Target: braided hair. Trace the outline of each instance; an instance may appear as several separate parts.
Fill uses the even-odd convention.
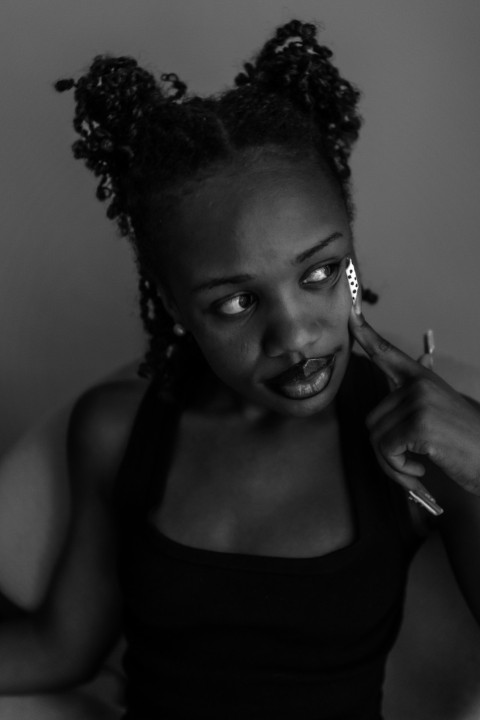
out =
[[[129,57],[97,56],[84,76],[77,80],[58,80],[54,86],[60,92],[74,88],[75,103],[74,128],[79,137],[72,147],[75,158],[82,159],[99,180],[96,193],[98,199],[107,203],[107,216],[116,221],[121,235],[128,237],[133,245],[139,276],[140,314],[149,339],[149,346],[138,373],[154,378],[165,392],[177,398],[193,354],[196,366],[205,371],[206,365],[195,342],[188,336],[180,341],[173,335],[173,321],[166,311],[158,292],[158,251],[155,247],[162,229],[162,217],[155,216],[155,233],[152,232],[151,201],[160,199],[166,218],[190,182],[206,177],[251,148],[269,148],[301,158],[315,157],[327,170],[343,196],[347,210],[352,218],[349,157],[362,125],[357,109],[359,93],[339,72],[331,61],[332,51],[318,43],[316,25],[293,20],[279,28],[252,61],[245,63],[232,88],[214,96],[200,97],[188,94],[186,85],[173,73],[163,73],[158,80]],[[366,289],[364,299],[373,303],[377,297]]]

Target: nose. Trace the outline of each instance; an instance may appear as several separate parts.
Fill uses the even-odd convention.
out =
[[[322,334],[320,312],[315,308],[283,303],[277,303],[270,313],[265,327],[263,339],[263,350],[268,357],[278,357],[287,355],[296,356],[300,359],[309,354],[309,350],[318,340]],[[298,360],[295,356],[294,361]]]

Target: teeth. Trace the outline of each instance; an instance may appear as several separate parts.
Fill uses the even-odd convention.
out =
[[[283,373],[271,379],[266,383],[276,386],[281,386],[290,385],[308,380],[313,376],[327,369],[332,365],[334,358],[334,354],[321,357],[311,358],[299,363]]]
[[[327,366],[331,358],[322,359],[318,358],[314,358],[306,361],[303,366],[302,369],[305,378],[309,377],[313,374],[319,371]]]
[[[333,361],[331,357],[327,362],[322,363],[322,367],[311,374],[307,379],[305,376],[302,382],[299,375],[293,383],[286,383],[276,387],[276,391],[287,398],[300,400],[310,398],[322,392],[329,382],[331,377]],[[317,362],[316,367],[321,363]]]

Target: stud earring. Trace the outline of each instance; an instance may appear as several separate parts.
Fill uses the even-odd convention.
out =
[[[186,329],[179,323],[175,323],[173,326],[173,332],[177,337],[181,337],[186,335]]]

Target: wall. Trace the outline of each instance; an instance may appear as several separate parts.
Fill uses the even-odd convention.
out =
[[[98,52],[133,54],[154,71],[175,71],[197,92],[210,92],[224,87],[275,26],[294,17],[324,21],[324,41],[334,49],[339,68],[363,90],[364,132],[353,159],[358,215],[356,231],[359,256],[367,283],[382,294],[381,304],[367,313],[373,323],[421,348],[421,333],[428,327],[435,328],[438,347],[447,353],[475,365],[480,349],[477,314],[479,253],[478,246],[480,163],[480,92],[478,83],[480,6],[475,0],[278,0],[3,0],[0,9],[0,52],[2,56],[2,111],[0,115],[0,179],[1,201],[0,325],[3,341],[0,356],[0,447],[4,447],[28,424],[113,368],[142,354],[143,338],[137,317],[135,279],[130,251],[105,218],[103,208],[94,198],[94,181],[80,163],[74,162],[70,155],[72,96],[55,94],[50,84],[59,77],[77,75]]]

